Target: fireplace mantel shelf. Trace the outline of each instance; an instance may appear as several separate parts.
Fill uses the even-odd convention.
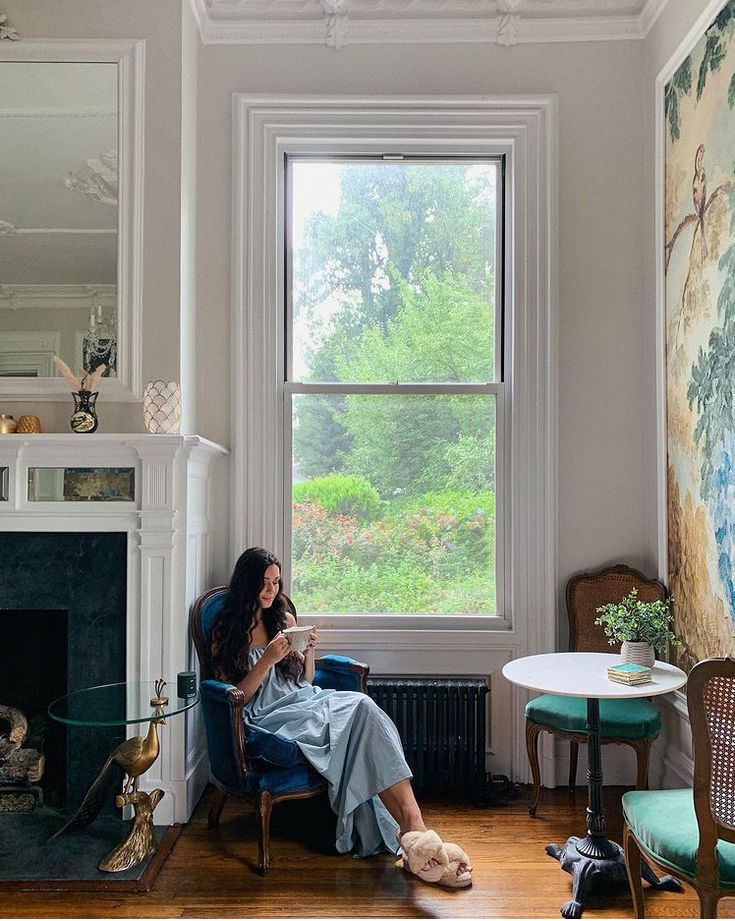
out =
[[[193,654],[188,637],[188,613],[191,603],[212,584],[210,539],[213,478],[217,460],[228,453],[227,449],[198,435],[106,434],[50,433],[0,436],[0,532],[115,532],[127,535],[125,680],[134,682],[151,680],[193,668]],[[168,753],[145,778],[146,785],[163,789],[166,794],[156,814],[163,823],[187,821],[207,781],[208,769],[202,724],[196,709],[168,734]],[[68,490],[68,477],[77,475],[86,468],[120,468],[134,483],[131,500],[124,489],[113,499],[95,483],[86,494],[76,486]],[[39,481],[58,477],[62,488],[39,488]]]
[[[54,433],[14,434],[0,435],[0,452],[14,449],[20,446],[53,445],[73,446],[82,451],[91,446],[105,445],[149,446],[156,444],[162,446],[175,447],[181,445],[202,446],[222,455],[230,453],[226,448],[198,435],[187,435],[173,434],[169,435],[142,433],[96,433],[92,434]]]

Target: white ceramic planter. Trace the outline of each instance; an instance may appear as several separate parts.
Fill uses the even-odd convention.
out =
[[[621,654],[624,663],[638,665],[650,668],[653,668],[655,660],[655,652],[653,647],[647,643],[641,642],[630,642],[624,641],[621,646]]]

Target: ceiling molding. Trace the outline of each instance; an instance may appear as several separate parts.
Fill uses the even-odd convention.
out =
[[[484,42],[507,46],[526,43],[644,39],[669,0],[189,0],[204,44],[322,44],[338,49],[350,44],[445,43]]]
[[[100,304],[104,306],[115,305],[117,296],[117,286],[104,284],[92,285],[69,284],[65,285],[18,285],[0,284],[0,310],[36,309],[49,307],[51,302],[54,309],[65,308],[90,308]]]
[[[66,107],[40,108],[25,107],[21,108],[6,108],[0,109],[0,118],[109,118],[118,119],[117,109],[101,108],[70,108]]]

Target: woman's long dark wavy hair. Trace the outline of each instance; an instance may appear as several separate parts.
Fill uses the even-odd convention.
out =
[[[240,682],[248,670],[247,663],[250,644],[250,632],[256,612],[260,606],[258,597],[263,588],[265,573],[269,566],[276,565],[281,569],[281,563],[274,554],[262,548],[254,547],[244,551],[238,559],[224,600],[222,609],[214,625],[212,636],[212,662],[214,674],[222,676],[232,683]],[[269,642],[281,630],[287,627],[287,606],[282,591],[282,582],[279,577],[279,590],[270,607],[262,609],[262,620]],[[303,661],[292,653],[287,656],[275,665],[288,677],[297,680],[303,669]]]

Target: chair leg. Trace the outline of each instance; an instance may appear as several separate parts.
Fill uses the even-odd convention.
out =
[[[569,780],[569,794],[574,796],[576,788],[576,782],[578,762],[579,744],[571,740],[570,745]]]
[[[543,728],[528,720],[526,720],[526,734],[527,750],[533,781],[533,787],[529,812],[530,817],[535,816],[540,794],[540,768],[538,754],[538,737]]]
[[[624,829],[624,854],[627,874],[633,901],[634,918],[645,918],[645,913],[641,869],[641,862],[642,856],[635,837],[626,823]]]
[[[702,919],[716,919],[718,915],[717,916],[719,897],[719,893],[717,889],[698,889],[698,894],[700,905],[700,913],[699,917]]]
[[[270,821],[272,806],[272,799],[271,794],[267,792],[262,792],[259,797],[257,803],[258,819],[258,836],[259,858],[258,864],[261,875],[266,876],[269,870],[270,858]]]
[[[648,779],[649,761],[652,739],[641,739],[631,744],[636,753],[637,759],[636,789],[641,790],[648,790],[649,786]]]
[[[218,827],[222,811],[228,794],[219,788],[215,788],[215,792],[208,816],[208,827],[213,828]]]

